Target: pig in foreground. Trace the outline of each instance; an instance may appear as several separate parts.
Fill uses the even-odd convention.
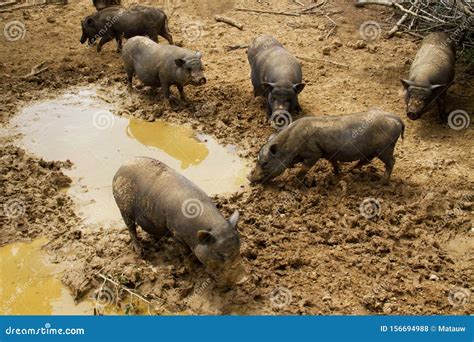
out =
[[[300,110],[298,99],[298,94],[304,89],[305,85],[302,81],[302,72],[301,67],[297,59],[290,53],[273,37],[267,35],[263,35],[254,39],[248,49],[248,59],[251,69],[251,80],[253,85],[255,97],[262,96],[266,98],[267,112],[267,120],[273,120],[276,118],[281,118],[290,117],[290,114]]]
[[[126,42],[122,53],[122,57],[128,78],[128,82],[130,87],[132,86],[132,80],[135,73],[145,85],[153,87],[161,87],[166,101],[169,105],[170,97],[170,85],[176,85],[183,100],[187,101],[184,91],[184,86],[190,84],[197,86],[202,85],[206,83],[206,79],[203,74],[203,67],[201,59],[202,53],[193,51],[173,45],[164,45],[158,44],[145,37],[134,37]]]
[[[121,52],[122,46],[122,37],[129,39],[130,37],[148,35],[153,41],[158,42],[158,35],[164,37],[170,44],[174,43],[168,27],[168,20],[166,14],[160,9],[142,6],[134,6],[128,9],[120,7],[108,7],[92,15],[86,17],[82,22],[82,36],[80,41],[83,45],[87,40],[91,45],[100,38],[96,51],[100,52],[103,45],[112,40],[115,39],[117,43],[117,51]]]
[[[423,41],[419,51],[417,53],[410,69],[409,78],[401,81],[406,91],[405,101],[407,105],[406,112],[408,117],[412,120],[416,120],[432,106],[437,101],[439,114],[442,121],[446,121],[446,93],[454,78],[455,70],[455,45],[450,39],[448,33],[436,32],[428,35]]]
[[[259,182],[263,183],[281,174],[285,169],[290,168],[301,162],[303,166],[300,172],[300,176],[304,176],[320,158],[327,159],[332,163],[335,173],[339,172],[338,162],[344,162],[359,161],[356,167],[360,167],[368,163],[374,158],[379,158],[385,165],[384,182],[389,180],[394,164],[393,152],[398,139],[404,132],[404,124],[398,116],[377,109],[373,109],[366,112],[357,113],[341,116],[307,117],[295,121],[289,127],[272,137],[260,150],[256,166],[249,176],[249,180],[254,183]]]
[[[121,0],[93,0],[93,4],[95,8],[99,11],[107,7],[121,5]]]
[[[223,217],[209,197],[193,183],[160,161],[150,158],[138,157],[123,165],[117,172],[113,180],[113,194],[129,232],[135,250],[142,256],[142,249],[138,240],[136,228],[137,224],[148,233],[158,237],[171,236],[181,245],[191,250],[210,272],[226,283],[235,283],[243,280],[244,272],[240,255],[240,239],[237,229],[239,214],[236,210],[228,220]]]

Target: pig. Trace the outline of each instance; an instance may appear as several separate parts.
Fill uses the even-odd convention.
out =
[[[131,89],[133,77],[136,74],[145,85],[153,87],[161,87],[166,101],[169,106],[170,98],[176,99],[170,96],[170,85],[176,85],[183,101],[188,101],[184,92],[184,86],[190,84],[197,86],[205,84],[206,80],[203,73],[202,56],[201,52],[191,50],[171,45],[164,45],[158,44],[145,37],[134,37],[127,41],[123,48],[122,57],[127,75],[128,84]]]
[[[136,157],[120,167],[113,179],[113,195],[130,234],[133,247],[139,255],[143,257],[143,251],[137,236],[136,228],[137,224],[148,233],[156,237],[173,236],[175,241],[181,246],[191,251],[210,273],[216,276],[225,283],[229,284],[241,281],[245,278],[245,272],[240,255],[240,239],[237,227],[240,212],[236,211],[226,221],[209,197],[198,186],[163,163],[155,159],[144,157]]]
[[[99,53],[104,45],[115,38],[117,45],[117,51],[120,52],[122,48],[122,37],[129,39],[130,37],[148,35],[153,41],[158,42],[158,35],[164,37],[170,44],[174,43],[168,27],[168,20],[166,14],[161,10],[156,8],[141,6],[134,6],[129,9],[125,9],[121,7],[116,6],[112,7],[108,7],[94,14],[88,16],[81,22],[82,28],[82,36],[80,41],[83,45],[87,41],[91,44],[95,43],[96,39],[100,39],[97,49]]]
[[[121,0],[93,0],[93,4],[95,8],[99,11],[107,7],[113,6],[117,6],[121,5]]]
[[[402,79],[401,81],[405,89],[406,113],[409,119],[416,120],[420,118],[422,114],[429,110],[433,103],[437,101],[439,115],[442,121],[446,121],[447,117],[446,112],[446,93],[449,87],[453,83],[455,72],[455,44],[452,42],[447,33],[439,32],[434,32],[425,37],[419,50],[411,66],[408,79]]]
[[[298,112],[301,110],[298,100],[298,96],[306,85],[302,81],[302,72],[301,67],[297,59],[277,41],[273,36],[263,35],[254,39],[248,49],[247,55],[251,70],[251,80],[253,87],[253,92],[255,97],[261,96],[266,98],[266,119],[272,121],[277,118],[281,120],[291,118],[291,113]]]
[[[339,167],[338,162],[345,162],[358,161],[357,168],[369,163],[373,158],[378,157],[385,165],[385,173],[381,181],[387,182],[392,172],[395,160],[393,154],[395,146],[399,137],[403,136],[405,127],[403,122],[397,115],[376,109],[371,109],[365,112],[339,116],[307,117],[295,121],[285,129],[271,137],[267,143],[260,149],[256,165],[248,177],[251,183],[264,183],[283,173],[284,169],[291,168],[301,161],[302,165],[298,175],[302,178],[321,157],[331,162],[335,173],[339,174]]]

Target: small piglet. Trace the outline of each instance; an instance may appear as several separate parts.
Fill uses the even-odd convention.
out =
[[[274,136],[260,149],[256,166],[249,176],[249,180],[253,183],[258,182],[264,183],[283,173],[285,169],[292,167],[300,161],[303,165],[299,176],[304,176],[315,163],[321,158],[327,159],[332,163],[335,173],[339,172],[338,161],[344,162],[359,161],[356,167],[360,167],[368,163],[375,157],[379,158],[385,165],[384,182],[389,180],[395,162],[393,154],[396,143],[401,135],[403,139],[404,123],[397,115],[389,113],[377,109],[373,109],[366,112],[337,116],[307,117],[297,120],[285,129]]]
[[[169,103],[170,97],[170,85],[176,85],[183,100],[187,101],[184,91],[184,86],[190,84],[197,86],[202,85],[206,83],[206,79],[203,74],[203,67],[201,59],[202,53],[193,51],[173,45],[164,45],[158,44],[145,37],[134,37],[127,41],[123,50],[122,57],[128,78],[129,85],[131,88],[133,76],[136,75],[145,85],[153,87],[161,87],[166,101]]]
[[[191,251],[206,267],[211,273],[227,284],[243,281],[245,274],[240,255],[240,238],[237,229],[239,214],[236,210],[228,220],[223,217],[209,197],[196,185],[160,161],[151,158],[137,157],[120,167],[113,180],[113,194],[129,232],[135,250],[142,256],[142,248],[138,240],[136,228],[137,224],[148,233],[158,237],[171,236],[182,246]]]
[[[420,48],[415,57],[410,69],[409,78],[401,81],[406,91],[405,99],[407,104],[406,113],[409,119],[416,120],[432,106],[437,101],[439,114],[442,121],[446,121],[446,93],[454,78],[455,72],[455,44],[452,42],[447,33],[439,32],[434,32],[425,37]]]
[[[280,43],[273,36],[263,35],[254,39],[248,49],[248,59],[251,69],[251,79],[254,91],[254,97],[261,96],[266,98],[268,120],[280,120],[283,118],[288,117],[294,112],[300,110],[298,99],[298,94],[304,89],[305,85],[302,80],[302,72],[301,67],[297,59]]]
[[[158,35],[164,37],[170,44],[174,43],[168,27],[168,20],[166,15],[161,9],[142,6],[134,6],[128,9],[117,6],[112,7],[108,7],[91,15],[86,17],[81,23],[82,27],[82,36],[80,41],[83,45],[87,41],[91,44],[100,39],[97,49],[99,53],[103,45],[115,38],[117,45],[117,51],[120,52],[122,48],[122,37],[128,39],[135,36],[149,36],[153,41],[158,42]]]

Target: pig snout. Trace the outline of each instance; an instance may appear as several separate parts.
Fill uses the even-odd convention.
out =
[[[207,83],[207,81],[205,77],[204,76],[200,76],[198,77],[193,77],[192,83],[197,86],[203,85]]]
[[[408,111],[407,114],[408,118],[412,120],[416,120],[419,119],[420,115],[413,111]]]
[[[288,126],[292,123],[292,117],[288,110],[284,109],[276,109],[272,114],[269,120],[275,127],[275,128],[282,129],[286,128]]]
[[[240,257],[238,259],[228,263],[217,276],[218,283],[225,286],[239,285],[245,283],[248,279],[248,274],[246,270]]]
[[[265,173],[264,173],[262,168],[258,165],[250,172],[250,173],[247,177],[251,184],[262,183],[263,183],[266,177]]]
[[[80,39],[80,43],[83,44],[86,42],[87,38],[85,34],[84,33]]]

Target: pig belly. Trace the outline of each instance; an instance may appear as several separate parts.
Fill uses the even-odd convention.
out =
[[[161,87],[161,83],[158,75],[156,75],[153,73],[147,72],[146,68],[144,68],[140,66],[136,66],[135,69],[136,73],[138,77],[146,86],[157,87]]]
[[[140,212],[137,212],[135,218],[137,224],[144,230],[151,235],[159,237],[161,237],[167,234],[168,230],[165,225],[164,220],[159,220],[164,222],[153,222],[150,218],[149,220],[148,215],[146,215]]]

